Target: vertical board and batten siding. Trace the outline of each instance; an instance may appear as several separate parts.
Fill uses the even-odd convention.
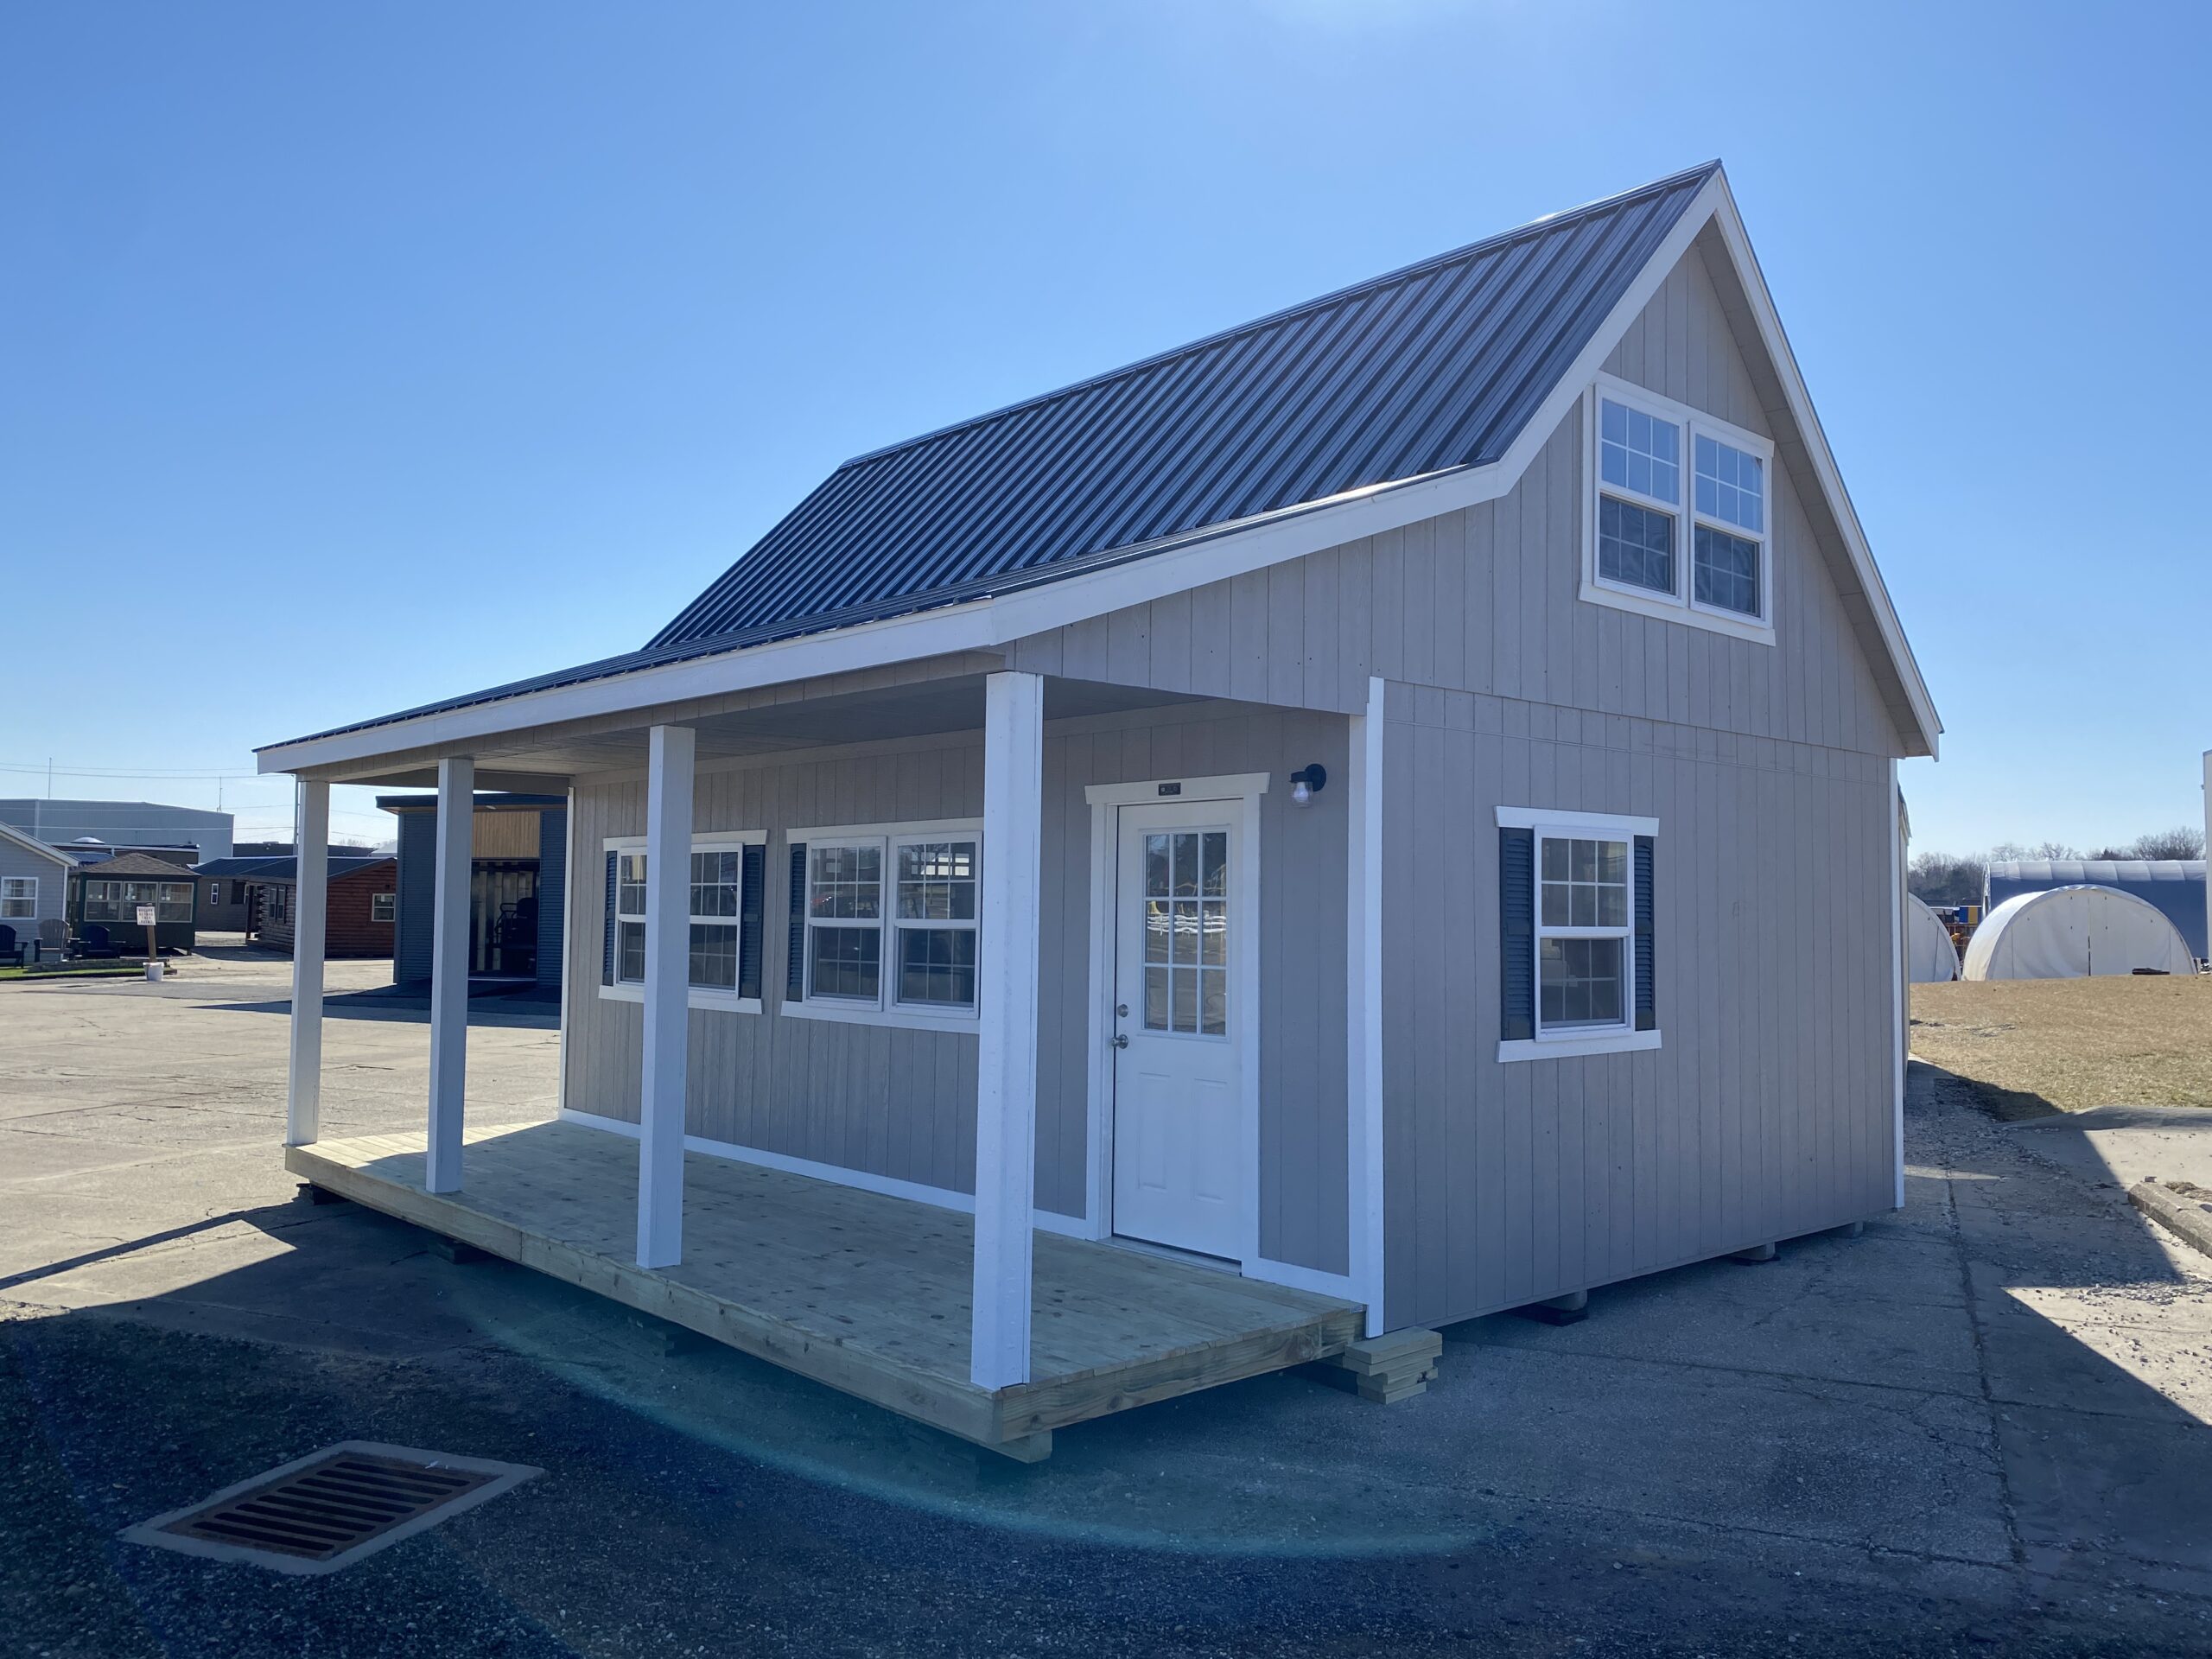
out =
[[[1383,1060],[1388,1324],[1446,1323],[1864,1217],[1891,1204],[1888,762],[1871,755],[1395,683],[1386,695]],[[1501,804],[1656,817],[1657,1051],[1502,1064],[1495,809]]]
[[[976,1040],[972,1034],[814,1020],[782,1015],[790,877],[789,829],[981,817],[982,749],[976,733],[848,753],[830,750],[702,767],[696,780],[696,829],[768,830],[764,1014],[693,1010],[690,1020],[688,1132],[710,1139],[965,1194],[974,1189]],[[1256,772],[1281,776],[1317,760],[1339,777],[1349,760],[1344,721],[1306,710],[1196,708],[1050,723],[1045,735],[1036,1198],[1039,1207],[1071,1217],[1084,1214],[1089,1151],[1090,829],[1087,785]],[[1284,788],[1262,801],[1261,1244],[1264,1256],[1329,1273],[1346,1271],[1344,1007],[1344,832],[1343,813],[1293,808]],[[604,918],[594,880],[568,933],[566,1107],[631,1122],[638,1117],[643,1020],[639,1004],[599,995]],[[579,784],[575,797],[576,857],[597,869],[605,839],[644,833],[645,783],[636,781]]]

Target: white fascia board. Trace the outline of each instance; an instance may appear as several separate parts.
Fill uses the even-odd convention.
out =
[[[1807,459],[1839,529],[1861,590],[1910,706],[1928,757],[1937,755],[1942,726],[1822,429],[1724,175],[1717,173],[1707,190],[1716,193],[1713,217],[1745,295],[1767,354],[1777,377]]]

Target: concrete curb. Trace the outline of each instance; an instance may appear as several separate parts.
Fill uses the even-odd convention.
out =
[[[2128,1199],[2133,1205],[2207,1256],[2212,1256],[2212,1201],[2192,1187],[2184,1193],[2147,1179],[2129,1188]]]

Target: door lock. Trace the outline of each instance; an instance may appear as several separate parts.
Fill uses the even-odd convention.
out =
[[[1129,1046],[1129,1039],[1126,1033],[1116,1033],[1112,1041],[1112,1046],[1118,1050],[1124,1050]]]
[[[1125,1001],[1116,1005],[1116,1014],[1117,1018],[1128,1018],[1129,1012],[1128,1005]]]

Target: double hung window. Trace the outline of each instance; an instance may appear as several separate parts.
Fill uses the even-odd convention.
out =
[[[811,1017],[875,1019],[886,1024],[972,1021],[976,1014],[981,834],[972,823],[791,831],[795,906],[792,948],[801,955],[785,1008]]]
[[[765,834],[746,831],[696,836],[690,850],[687,887],[687,977],[691,1006],[758,1011],[760,1006],[765,878]],[[641,841],[608,842],[607,850],[606,941],[602,963],[602,995],[619,1000],[638,1000],[645,979],[650,861]]]
[[[29,919],[36,918],[39,877],[35,876],[10,876],[0,879],[0,920]]]
[[[1655,820],[1501,807],[1497,809],[1502,1006],[1500,1059],[1522,1059],[1657,1046],[1655,929],[1657,824]]]
[[[1771,643],[1773,619],[1770,490],[1773,447],[1766,439],[1611,377],[1602,377],[1591,394],[1587,552],[1582,594],[1584,599]]]

